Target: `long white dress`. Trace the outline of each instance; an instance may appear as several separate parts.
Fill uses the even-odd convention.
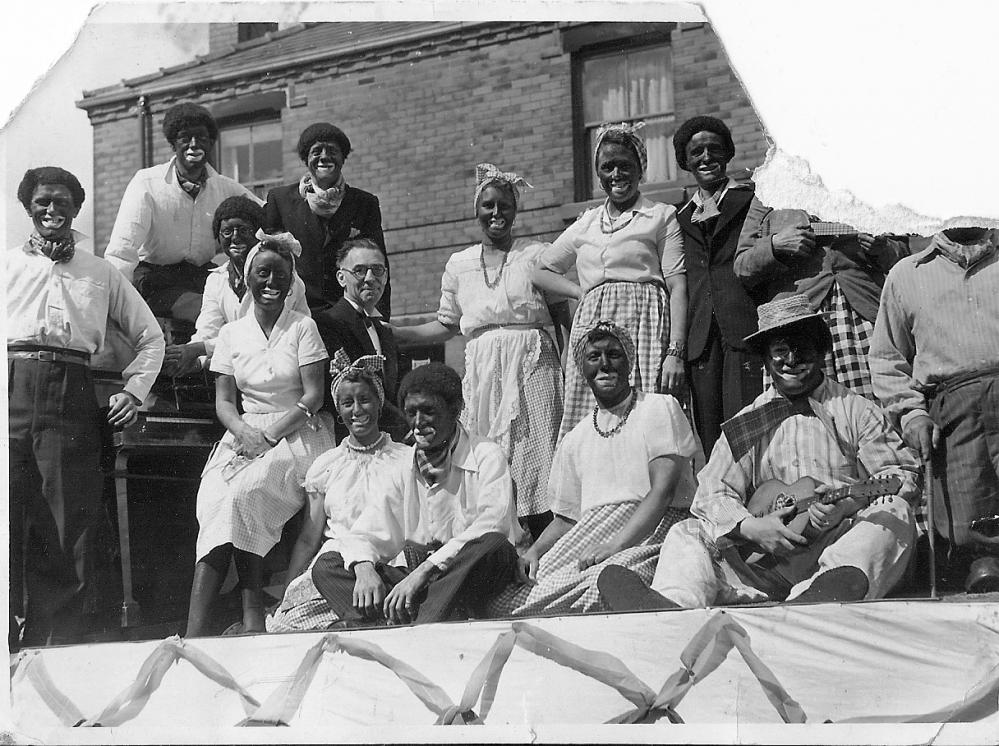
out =
[[[228,431],[215,447],[204,469],[197,499],[198,536],[196,556],[199,561],[214,548],[231,542],[236,549],[264,555],[279,541],[284,524],[304,505],[306,495],[302,485],[307,471],[317,457],[335,445],[332,416],[320,412],[312,420],[228,479],[225,468],[233,459],[235,437]],[[262,429],[277,421],[299,401],[304,392],[300,367],[328,358],[314,320],[285,307],[267,338],[252,313],[222,327],[212,358],[211,371],[234,376],[244,409],[243,420],[254,427]]]
[[[481,243],[451,255],[442,277],[442,290],[437,319],[447,327],[458,327],[467,340],[463,389],[465,405],[461,420],[469,432],[499,442],[507,457],[516,493],[517,515],[521,517],[549,511],[546,488],[558,427],[562,417],[562,374],[555,345],[544,327],[552,325],[545,300],[530,278],[546,245],[531,239],[515,239],[500,273],[495,254],[489,259],[486,271],[491,288],[483,275]]]

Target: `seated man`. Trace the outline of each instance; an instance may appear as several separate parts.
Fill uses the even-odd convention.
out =
[[[359,238],[345,240],[336,255],[337,279],[343,290],[343,296],[331,307],[316,314],[315,319],[324,343],[331,357],[342,347],[352,361],[366,355],[381,354],[384,358],[384,380],[386,404],[381,413],[381,427],[397,440],[402,440],[408,429],[399,410],[394,405],[398,380],[398,363],[397,346],[390,326],[384,322],[382,314],[377,307],[383,295],[388,279],[388,270],[385,254],[374,239]],[[346,429],[337,422],[337,441],[346,436]],[[331,410],[336,409],[328,397],[324,406]]]
[[[211,261],[217,250],[211,223],[216,209],[226,197],[242,195],[262,204],[246,187],[218,173],[207,161],[218,134],[216,123],[206,108],[192,103],[180,103],[167,110],[163,122],[164,134],[175,154],[168,162],[138,171],[126,187],[104,257],[134,284],[157,317],[168,317],[194,322],[198,315],[208,273],[214,266]]]
[[[105,345],[108,323],[115,322],[134,357],[123,373],[124,390],[108,398],[106,421],[118,429],[135,420],[138,406],[146,399],[164,357],[164,339],[158,323],[133,287],[104,260],[93,255],[85,237],[71,228],[86,196],[76,176],[61,168],[46,167],[27,170],[17,193],[35,228],[25,243],[7,250],[6,322],[9,408],[10,648],[14,651],[20,642],[28,646],[77,643],[83,641],[83,619],[97,586],[94,575],[95,537],[102,513],[101,418],[90,365],[92,356]],[[21,640],[15,617],[26,618]]]
[[[312,568],[313,583],[339,617],[338,626],[353,627],[371,624],[445,621],[463,617],[463,610],[480,612],[485,603],[516,577],[517,555],[513,545],[519,535],[513,500],[512,484],[503,450],[491,441],[469,434],[457,421],[463,405],[460,376],[442,363],[431,363],[411,371],[400,384],[399,400],[416,441],[412,459],[393,470],[384,493],[368,504],[348,534],[334,541],[338,549],[321,554]],[[405,553],[408,569],[388,565],[401,552]]]
[[[876,405],[822,375],[822,361],[832,341],[821,315],[811,313],[806,295],[790,295],[759,306],[759,330],[745,339],[762,353],[774,385],[723,425],[723,433],[701,473],[691,512],[697,517],[673,526],[663,545],[651,590],[623,568],[607,567],[597,582],[601,594],[613,609],[693,607],[769,600],[848,601],[883,597],[901,577],[914,544],[913,516],[909,501],[917,496],[917,461]],[[770,479],[790,486],[806,476],[820,485],[814,492],[840,498],[832,503],[812,502],[800,516],[796,505],[751,510],[747,506],[757,489],[767,493]],[[795,498],[812,498],[812,488]],[[753,563],[750,550],[763,556]],[[794,491],[783,486],[777,493]]]

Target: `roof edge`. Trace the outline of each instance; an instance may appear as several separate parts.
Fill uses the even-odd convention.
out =
[[[301,53],[282,61],[277,65],[269,61],[206,77],[204,83],[214,83],[263,72],[272,72],[286,68],[335,58],[353,53],[393,46],[400,43],[443,35],[462,29],[489,25],[498,21],[475,21],[471,22],[444,22],[433,28],[391,35],[344,46],[334,49],[319,49]],[[154,82],[170,74],[197,67],[246,48],[241,45],[227,50],[224,54],[198,56],[191,61],[129,80],[125,80],[115,85],[83,92],[83,97],[75,102],[76,107],[88,111],[107,105],[130,101],[139,96],[168,93],[188,89],[189,83],[164,82],[158,86]],[[303,25],[299,32],[306,31],[311,27]]]

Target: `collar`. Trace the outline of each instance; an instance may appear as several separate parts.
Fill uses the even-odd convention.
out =
[[[716,204],[720,205],[730,189],[742,189],[751,186],[747,183],[739,183],[729,176],[725,184],[719,192],[716,192],[717,196],[715,200]],[[680,209],[683,210],[690,206],[700,206],[703,202],[699,186],[694,192],[692,196]]]
[[[947,258],[947,250],[948,246],[952,246],[958,249],[964,245],[953,241],[945,236],[942,231],[935,234],[927,247],[923,250],[913,255],[913,259],[916,265],[922,264],[931,260],[936,253]],[[989,256],[993,254],[999,244],[999,229],[993,229],[981,243],[991,243],[992,250],[986,255]]]
[[[640,193],[638,199],[632,207],[621,213],[622,216],[629,213],[637,213],[646,216],[652,216],[656,204]],[[605,198],[603,205],[605,212],[610,202],[609,198]]]
[[[452,450],[450,458],[452,466],[471,472],[479,472],[480,464],[473,451],[471,437],[460,421],[459,421],[456,425],[455,435],[457,442],[452,444]],[[413,445],[414,468],[419,472],[415,459],[417,449]]]
[[[177,156],[175,155],[170,158],[166,165],[165,180],[168,183],[175,183],[180,190],[178,178],[178,173],[176,164]],[[214,169],[210,163],[206,163],[205,182],[218,175],[218,172]]]
[[[352,299],[344,295],[343,298],[362,316],[366,316],[369,318],[376,318],[380,319],[384,317],[376,307],[370,314],[361,307]]]

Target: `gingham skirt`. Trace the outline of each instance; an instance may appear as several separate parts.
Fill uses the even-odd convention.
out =
[[[547,332],[540,329],[516,329],[498,328],[469,339],[466,349],[463,395],[466,402],[461,421],[471,433],[489,438],[500,444],[506,453],[515,490],[518,518],[548,511],[547,483],[553,457],[558,426],[562,418],[562,372],[555,346]]]
[[[313,583],[311,565],[308,570],[290,582],[280,604],[265,618],[266,632],[280,632],[322,630],[326,629],[340,618]]]
[[[515,584],[508,587],[487,605],[489,617],[528,616],[543,613],[581,613],[606,610],[596,585],[597,576],[607,565],[621,565],[637,573],[646,585],[650,584],[654,575],[662,542],[673,524],[690,516],[688,510],[670,508],[652,533],[635,546],[621,551],[599,564],[580,571],[577,564],[586,549],[597,544],[609,541],[623,528],[639,505],[636,500],[599,506],[588,511],[540,560],[536,585]]]
[[[263,556],[280,540],[283,525],[305,504],[306,495],[303,484],[307,470],[318,456],[335,446],[332,416],[321,412],[314,419],[316,430],[306,424],[227,481],[222,475],[223,467],[232,458],[234,437],[228,431],[215,447],[203,471],[196,504],[199,531],[195,556],[200,560],[217,546],[232,543],[235,548]],[[241,418],[248,424],[262,429],[282,418],[286,412],[270,413],[245,413]]]
[[[609,319],[630,332],[636,347],[636,359],[633,366],[632,385],[647,392],[658,393],[660,367],[665,347],[669,338],[669,321],[666,291],[657,283],[608,282],[591,289],[578,306],[573,320],[569,343],[569,349],[600,320]],[[566,369],[564,410],[558,438],[559,442],[595,405],[593,394],[575,365],[570,362]]]
[[[868,354],[874,325],[855,312],[850,305],[838,284],[834,282],[831,289],[817,310],[823,314],[832,336],[832,349],[824,361],[824,373],[829,379],[834,380],[870,400],[877,402],[873,390],[868,362]],[[772,380],[764,367],[763,380],[765,390],[772,385]]]

